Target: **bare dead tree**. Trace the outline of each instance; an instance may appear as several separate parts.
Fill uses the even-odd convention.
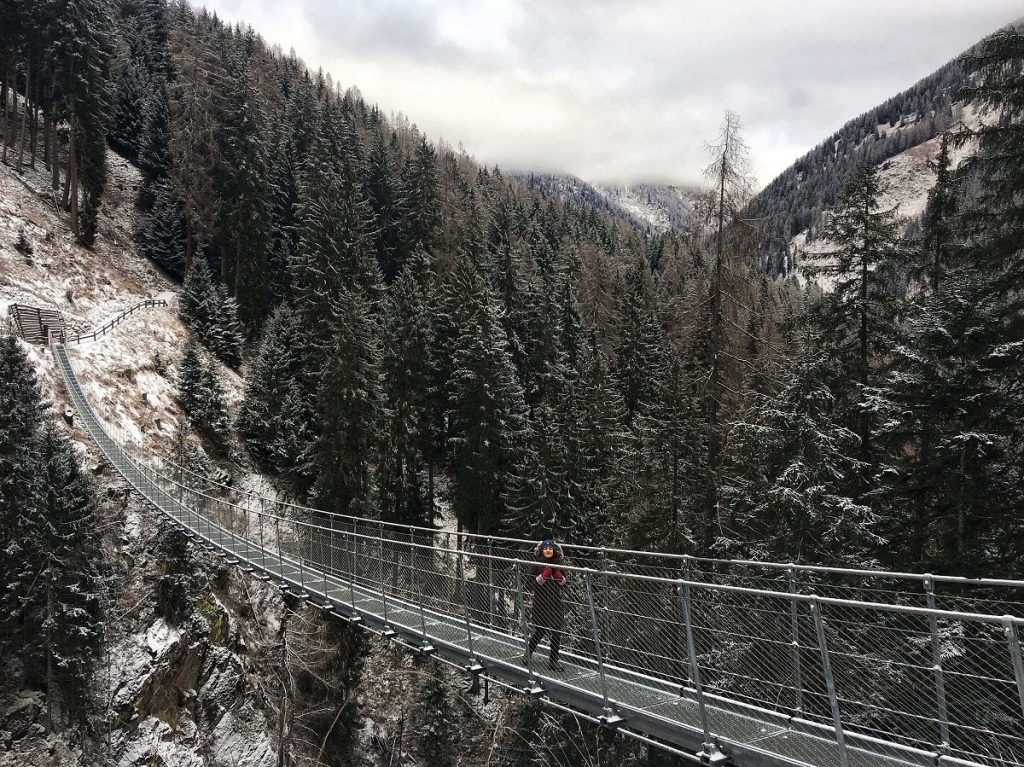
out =
[[[724,453],[724,414],[737,397],[737,387],[728,370],[742,357],[734,352],[734,328],[742,325],[738,320],[742,310],[748,308],[749,298],[738,289],[748,282],[743,249],[746,227],[739,214],[753,194],[754,183],[749,158],[749,151],[741,136],[741,121],[734,112],[726,111],[718,137],[706,147],[713,160],[705,170],[705,176],[713,185],[713,196],[705,209],[709,217],[707,234],[710,256],[709,292],[708,365],[706,396],[708,427],[707,454],[709,475],[704,526],[704,547],[712,545],[714,527],[722,527],[721,477]]]

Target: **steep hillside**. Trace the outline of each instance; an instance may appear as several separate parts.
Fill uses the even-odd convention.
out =
[[[880,198],[880,206],[884,209],[892,209],[904,220],[908,230],[912,231],[918,226],[926,208],[928,195],[936,180],[935,163],[940,150],[941,136],[935,136],[879,163],[879,177],[884,190]],[[827,253],[831,246],[816,236],[812,227],[795,233],[790,239],[784,264],[786,273],[791,272],[800,266],[802,256],[807,253]],[[975,129],[982,124],[984,118],[972,108],[955,103],[952,108],[956,123]],[[974,153],[976,146],[974,142],[968,142],[964,146],[951,148],[950,161],[954,169]]]
[[[816,227],[823,210],[832,204],[850,173],[861,163],[886,164],[887,177],[899,191],[894,192],[909,202],[902,212],[914,216],[924,208],[920,205],[929,187],[926,162],[933,149],[932,140],[965,119],[958,95],[970,76],[958,57],[901,93],[847,123],[770,182],[746,207],[749,218],[764,219],[764,246],[761,254],[762,264],[773,274],[784,274],[793,268],[791,239]]]

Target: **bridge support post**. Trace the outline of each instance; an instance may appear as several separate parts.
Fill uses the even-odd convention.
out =
[[[266,551],[264,530],[265,522],[265,499],[261,494],[259,497],[259,517],[258,521],[259,527],[259,536],[261,555],[261,564],[262,572],[259,577],[262,579],[266,579]]]
[[[390,639],[397,635],[390,624],[389,617],[386,587],[384,548],[384,524],[382,520],[379,523],[380,534],[379,539],[378,553],[381,564],[381,592],[384,626],[382,634],[385,638]]]
[[[283,584],[284,575],[283,566],[283,559],[281,541],[280,512],[279,507],[275,516],[275,525],[277,549],[278,561],[278,574],[281,579]]]
[[[308,598],[309,594],[305,587],[305,568],[304,563],[305,557],[302,551],[302,541],[298,530],[296,530],[297,544],[296,559],[298,564],[300,583],[300,591],[299,598],[304,600]],[[297,527],[302,527],[300,522]]]
[[[538,685],[535,679],[530,659],[528,622],[526,616],[526,606],[524,592],[522,564],[516,561],[516,579],[519,608],[521,634],[523,638],[524,648],[524,657],[526,664],[529,685],[527,689],[528,694],[536,696],[543,692],[543,688]]]
[[[828,692],[833,719],[839,759],[841,767],[849,767],[849,762],[836,687],[829,656],[826,633],[826,625],[821,612],[820,602],[815,596],[810,604],[810,608],[815,620],[817,636],[821,655],[822,666]]]
[[[935,685],[936,699],[941,744],[940,748],[943,753],[948,753],[950,744],[949,719],[947,701],[944,682],[944,672],[942,666],[941,646],[938,633],[937,616],[931,612],[928,617]],[[934,588],[934,580],[929,573],[923,581],[926,592],[927,608],[934,611],[936,607]]]
[[[355,520],[352,521],[351,552],[346,544],[346,550],[348,551],[350,559],[350,565],[348,574],[349,578],[350,604],[350,614],[349,619],[351,623],[358,623],[361,619],[357,612],[356,607],[354,588],[354,581],[356,572],[357,544]],[[346,539],[350,538],[346,529]]]
[[[420,620],[421,630],[421,644],[419,651],[421,655],[430,655],[435,649],[429,639],[426,631],[425,616],[424,596],[420,578],[418,577],[419,569],[414,567],[411,575],[414,579],[414,587]],[[415,529],[411,525],[409,529],[410,539],[410,555],[411,561],[421,559],[415,541]]]
[[[462,550],[457,555],[459,558],[459,566],[458,568],[461,573],[464,614],[464,619],[467,635],[467,648],[469,652],[469,664],[466,669],[476,677],[485,669],[475,654],[469,608],[469,598],[466,574],[466,568],[464,559],[465,554]]]
[[[586,585],[593,639],[598,667],[599,678],[603,703],[603,715],[600,719],[603,725],[613,727],[618,725],[623,721],[611,705],[609,700],[600,633],[597,621],[597,614],[593,590],[592,575],[589,571],[586,575]]]
[[[1014,617],[1007,615],[1004,619],[1004,629],[1007,637],[1020,703],[1022,716],[1024,716],[1024,657],[1022,651]]]
[[[791,642],[793,657],[793,678],[795,694],[795,704],[794,715],[800,717],[803,711],[802,673],[800,649],[798,604],[796,599],[790,599]],[[789,583],[789,593],[793,595],[797,594],[797,572],[795,566],[791,563],[788,569]]]
[[[328,579],[328,568],[333,569],[334,531],[334,516],[330,514],[328,518],[329,526],[328,533],[325,540],[322,522],[318,526],[318,531],[321,543],[321,556],[319,564],[321,569],[323,601],[320,608],[328,612],[334,608],[329,596]]]
[[[487,610],[488,626],[494,629],[494,609],[493,586],[493,543],[491,538],[487,538],[487,562],[488,580],[487,584],[488,590],[487,595],[488,605]]]
[[[679,585],[679,593],[683,615],[690,675],[696,694],[701,725],[704,740],[701,755],[702,764],[721,764],[724,762],[718,757],[721,753],[716,744],[712,741],[706,705],[703,694],[703,689],[693,630],[691,588],[689,581],[681,581]],[[719,761],[708,761],[715,758]],[[689,563],[687,559],[687,572]]]

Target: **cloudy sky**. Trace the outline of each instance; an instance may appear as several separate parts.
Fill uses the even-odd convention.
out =
[[[356,84],[366,98],[389,112],[403,112],[431,137],[462,145],[481,162],[511,169],[569,172],[594,182],[696,182],[705,163],[704,142],[713,136],[725,108],[740,113],[759,183],[765,183],[841,124],[920,79],[994,29],[1024,15],[1021,0],[410,0],[207,0],[205,5],[227,21],[251,23],[266,40],[294,50],[312,68],[322,67],[343,85]]]

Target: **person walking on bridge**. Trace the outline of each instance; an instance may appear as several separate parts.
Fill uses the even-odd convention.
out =
[[[533,653],[545,634],[549,634],[549,667],[557,672],[565,669],[558,660],[564,623],[565,611],[563,595],[567,574],[563,571],[564,557],[561,547],[552,539],[545,539],[540,542],[535,549],[536,562],[531,569],[531,578],[528,583],[534,593],[531,615],[531,621],[534,631],[528,642],[528,650],[523,656],[523,664],[527,666]]]

